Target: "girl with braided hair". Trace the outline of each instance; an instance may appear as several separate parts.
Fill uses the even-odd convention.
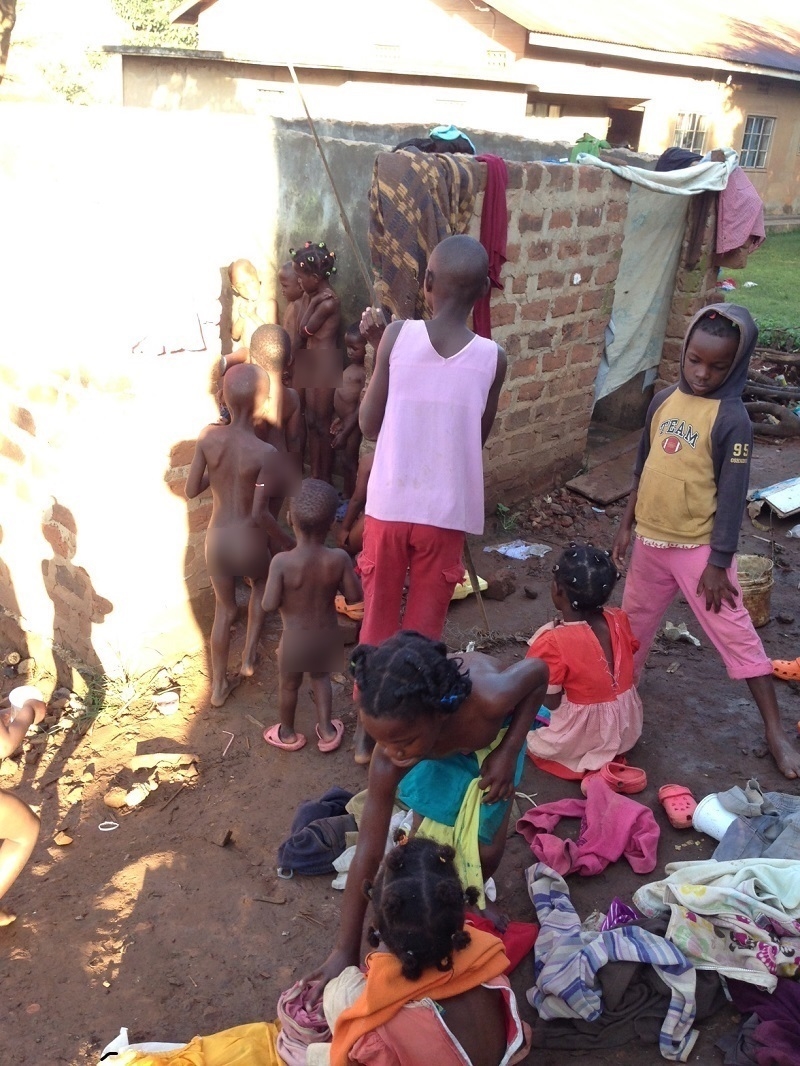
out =
[[[639,646],[623,609],[605,607],[619,576],[609,552],[587,544],[570,543],[553,568],[551,599],[564,620],[543,625],[532,637],[528,654],[544,660],[550,668],[550,683],[545,703],[552,711],[549,728],[528,733],[527,749],[536,766],[558,776],[576,779],[603,766],[631,748],[638,741],[642,730],[642,705],[633,680],[633,656]]]
[[[332,421],[335,389],[341,385],[344,358],[340,343],[341,316],[339,299],[329,282],[336,272],[336,256],[324,242],[307,241],[301,249],[290,249],[294,272],[303,291],[296,314],[297,330],[292,343],[292,385],[299,390],[303,390],[309,453],[310,477],[330,482],[333,458],[330,443],[330,429]]]
[[[357,962],[366,903],[360,891],[363,880],[374,878],[382,858],[396,794],[419,815],[442,826],[453,827],[468,794],[479,806],[472,827],[479,876],[485,881],[496,871],[504,851],[513,795],[522,772],[526,737],[533,724],[546,692],[548,673],[545,663],[530,657],[502,669],[492,657],[478,653],[449,656],[444,644],[405,629],[378,646],[358,645],[350,665],[359,690],[361,724],[376,743],[369,769],[367,794],[356,850],[347,879],[337,943],[325,963],[304,979],[321,982],[310,997],[317,1000],[326,982]],[[498,924],[503,924],[500,914],[485,912]]]
[[[463,1066],[465,1059],[476,1066],[501,1066],[522,1061],[528,1051],[529,1029],[521,1024],[515,998],[504,972],[509,964],[500,940],[489,933],[465,926],[465,904],[475,904],[476,889],[463,889],[456,872],[453,848],[416,838],[388,852],[373,885],[366,881],[362,889],[372,903],[373,921],[367,938],[374,951],[366,958],[366,975],[351,967],[329,985],[325,998],[326,1019],[334,1034],[329,1059],[331,1066],[368,1063],[372,1066],[416,1066],[427,1061],[442,1066]]]

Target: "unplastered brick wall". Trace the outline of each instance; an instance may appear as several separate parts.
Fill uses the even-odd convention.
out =
[[[669,314],[656,387],[660,388],[678,381],[680,353],[688,324],[695,314],[709,303],[718,302],[720,298],[716,286],[718,270],[714,260],[716,232],[716,198],[710,198],[710,204],[706,204],[702,196],[693,197],[688,213],[680,259],[676,275],[674,292]],[[696,212],[708,210],[701,238],[699,259],[695,262],[689,262],[690,256],[694,259],[697,254],[692,255],[693,236]]]
[[[582,464],[593,402],[595,381],[613,301],[627,210],[629,184],[610,172],[589,166],[508,162],[508,257],[501,276],[503,290],[495,290],[491,304],[492,336],[508,354],[508,377],[500,398],[498,416],[486,450],[485,470],[487,506],[514,499],[576,473]],[[474,236],[479,235],[482,195],[469,229]]]

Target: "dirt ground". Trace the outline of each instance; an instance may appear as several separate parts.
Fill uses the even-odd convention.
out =
[[[325,957],[336,934],[341,896],[330,887],[330,877],[277,880],[275,855],[300,799],[318,795],[334,783],[358,791],[367,775],[352,762],[353,715],[348,683],[335,685],[335,711],[347,724],[347,740],[339,752],[322,756],[311,742],[301,753],[281,753],[261,740],[261,724],[276,720],[276,679],[273,661],[279,626],[272,621],[265,635],[263,665],[218,712],[206,705],[207,679],[188,670],[181,679],[181,710],[167,718],[141,700],[122,713],[103,712],[82,736],[79,726],[51,732],[39,761],[5,760],[0,784],[41,809],[42,833],[33,857],[6,899],[20,919],[0,932],[2,1062],[26,1066],[95,1064],[101,1048],[125,1025],[133,1039],[184,1040],[252,1020],[272,1019],[278,993]],[[649,788],[636,798],[652,807],[662,830],[658,866],[651,876],[637,877],[623,860],[594,878],[569,878],[573,901],[582,918],[619,895],[628,899],[639,884],[659,878],[670,861],[711,857],[715,842],[701,834],[671,829],[657,801],[657,787],[673,780],[690,786],[697,798],[756,777],[765,788],[796,792],[800,786],[783,780],[766,754],[758,715],[743,684],[729,681],[706,640],[699,649],[683,644],[654,647],[641,689],[646,727],[630,761],[647,769]],[[487,525],[486,544],[519,535],[558,547],[575,536],[610,546],[621,504],[596,514],[588,502],[563,491],[523,507],[513,534]],[[524,655],[523,639],[553,614],[548,593],[552,558],[510,564],[518,588],[508,599],[487,604],[492,629],[503,637],[490,651],[506,662]],[[800,625],[786,620],[798,611],[800,541],[785,537],[791,521],[774,521],[775,580],[770,623],[760,631],[770,656],[798,656]],[[125,813],[109,811],[102,798],[112,785],[130,786],[139,777],[126,768],[134,755],[160,751],[196,753],[199,774],[169,772],[140,806]],[[501,902],[512,918],[534,919],[522,874],[533,858],[522,838],[512,834],[497,878]],[[756,487],[798,474],[800,442],[757,445],[751,480]],[[738,1021],[730,1008],[705,1024],[690,1061],[702,1065],[722,1062],[713,1042]],[[578,785],[545,776],[527,764],[521,789],[540,803],[578,794]],[[445,637],[453,648],[463,647],[480,622],[472,599],[452,605]],[[641,1066],[661,1061],[656,1047],[635,1045],[592,1055],[591,1062]],[[745,516],[740,551],[770,555],[769,517],[757,529]],[[796,689],[780,684],[779,693],[785,726],[794,734],[799,708]],[[531,1015],[523,993],[532,983],[532,962],[526,959],[513,976],[524,1016]],[[298,726],[313,736],[313,707],[307,690],[301,697]],[[543,1066],[562,1064],[581,1053],[537,1052],[529,1058]],[[500,556],[480,553],[478,570],[488,577],[507,564]],[[667,617],[700,633],[685,605],[677,601]],[[63,847],[53,841],[60,829],[73,839]],[[120,824],[109,832],[97,827],[111,818]],[[524,594],[524,584],[539,593],[534,601]]]

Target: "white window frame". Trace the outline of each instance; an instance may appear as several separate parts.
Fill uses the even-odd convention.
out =
[[[742,168],[755,169],[765,169],[776,120],[774,116],[754,115],[749,115],[746,117],[739,163]]]
[[[678,112],[675,124],[675,130],[673,138],[673,146],[704,154],[705,150],[705,141],[708,130],[708,117],[700,113],[684,112]]]

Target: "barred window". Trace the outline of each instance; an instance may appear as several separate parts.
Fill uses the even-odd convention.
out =
[[[696,113],[679,112],[677,116],[673,141],[673,146],[700,153],[705,152],[705,143],[708,121],[706,116]]]
[[[751,115],[747,117],[739,162],[742,168],[764,168],[775,122],[775,118]]]

